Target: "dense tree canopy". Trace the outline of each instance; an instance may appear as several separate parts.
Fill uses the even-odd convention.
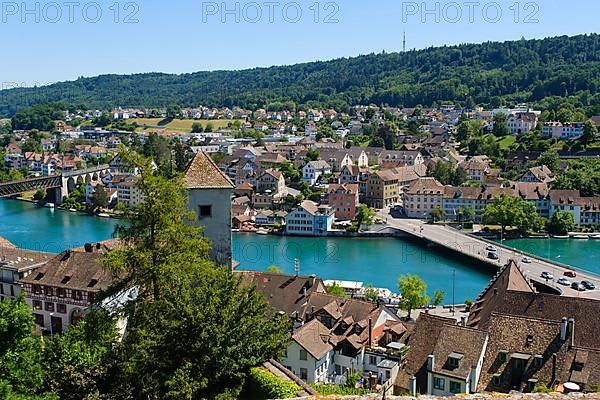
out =
[[[173,104],[184,106],[240,106],[248,108],[295,109],[300,105],[332,107],[342,111],[355,104],[384,104],[409,107],[443,101],[460,102],[466,105],[485,104],[494,107],[506,102],[543,102],[545,108],[559,110],[556,100],[566,98],[589,109],[588,115],[600,113],[599,77],[600,73],[600,34],[560,37],[537,40],[522,40],[502,43],[492,42],[415,50],[402,53],[386,53],[293,65],[235,71],[200,72],[176,75],[157,73],[125,75],[106,75],[34,88],[16,88],[3,91],[3,101],[0,105],[0,115],[9,116],[31,105],[61,100],[74,103],[85,103],[94,108],[109,108],[119,105],[147,107],[167,107]],[[560,118],[570,118],[569,110],[556,115]]]
[[[525,200],[518,196],[508,196],[504,194],[494,199],[493,202],[487,205],[482,214],[484,223],[489,224],[496,224],[501,226],[503,231],[507,227],[514,227],[523,232],[537,227],[539,218],[534,204]]]

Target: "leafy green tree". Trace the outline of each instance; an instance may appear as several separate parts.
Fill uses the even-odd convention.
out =
[[[296,183],[300,182],[301,178],[301,171],[292,163],[288,161],[284,161],[286,162],[281,163],[278,168],[280,172],[282,172],[286,180],[291,183]]]
[[[0,302],[0,393],[3,391],[14,396],[21,395],[31,396],[43,394],[43,386],[45,379],[45,372],[42,339],[33,334],[34,327],[33,316],[29,307],[26,303],[23,294],[15,300],[6,299]]]
[[[91,198],[91,205],[93,210],[100,208],[104,208],[108,207],[109,203],[109,199],[107,193],[102,185],[98,184],[95,188]]]
[[[369,142],[369,146],[372,147],[379,147],[381,148],[385,146],[385,142],[383,138],[379,136],[375,136],[374,138],[373,136]]]
[[[560,211],[555,213],[554,213],[548,222],[547,226],[548,232],[552,234],[565,235],[569,232],[573,231],[576,225],[575,218],[571,212],[565,211]]]
[[[340,297],[348,297],[343,288],[335,281],[332,284],[327,286],[326,289],[328,294]]]
[[[308,151],[307,149],[306,159],[305,157],[306,162],[315,161],[317,161],[318,160],[320,156],[320,152],[317,150],[309,149]]]
[[[70,327],[66,333],[58,336],[53,344],[48,348],[45,359],[50,366],[46,385],[63,400],[94,399],[111,391],[112,380],[118,378],[110,374],[114,372],[116,362],[118,358],[116,353],[118,340],[118,334],[115,321],[105,310],[95,309],[75,325]]]
[[[535,165],[539,166],[546,165],[552,172],[557,172],[559,167],[559,156],[556,150],[548,150],[543,152],[537,160],[535,160]]]
[[[137,399],[158,398],[163,399],[236,398],[250,369],[273,357],[280,356],[288,343],[289,320],[272,310],[262,295],[252,286],[242,286],[240,278],[231,274],[226,266],[216,266],[208,261],[209,243],[191,223],[194,215],[186,210],[187,198],[182,179],[178,177],[170,179],[153,174],[149,161],[124,151],[121,159],[140,168],[139,186],[146,199],[135,211],[127,211],[124,216],[125,224],[118,227],[117,232],[127,246],[109,252],[104,259],[105,266],[122,277],[105,295],[133,286],[139,289],[138,297],[126,305],[124,312],[128,319],[128,333],[123,340],[119,368],[121,379],[118,390],[120,397]]]
[[[270,265],[272,266],[267,267],[267,271],[274,274],[283,274],[283,270],[279,267],[275,265]]]
[[[445,298],[445,293],[439,289],[435,291],[431,300],[431,304],[435,306],[441,306]]]
[[[192,124],[191,131],[193,133],[201,133],[205,130],[204,129],[201,123],[197,122],[195,122]]]
[[[587,120],[584,125],[583,135],[580,139],[582,143],[584,146],[589,144],[593,142],[598,139],[598,130],[595,124],[592,120]]]
[[[358,226],[365,225],[372,225],[376,214],[375,210],[371,208],[364,204],[360,204],[357,209],[356,218],[356,222]]]
[[[492,134],[496,137],[501,137],[506,136],[510,134],[507,123],[508,118],[506,114],[502,113],[496,113],[493,118],[493,127]]]
[[[442,160],[438,160],[433,167],[428,169],[428,175],[434,177],[444,185],[460,186],[468,180],[468,175],[464,168],[457,166],[450,162],[447,162]]]
[[[379,295],[378,291],[374,288],[372,284],[368,284],[365,288],[363,295],[364,295],[365,299],[374,303],[379,299]]]
[[[214,128],[214,126],[213,124],[209,122],[210,123],[207,123],[204,129],[204,132],[211,133],[209,132],[213,132]]]
[[[399,290],[402,297],[400,301],[400,308],[408,313],[408,319],[411,319],[412,310],[425,306],[429,303],[429,298],[426,293],[427,289],[427,285],[419,276],[408,274],[400,277],[398,283]]]
[[[519,231],[524,232],[534,228],[538,225],[538,215],[534,204],[524,200],[518,196],[508,196],[504,194],[494,199],[492,203],[488,204],[484,210],[482,215],[484,223],[489,224],[497,224],[501,226],[502,232],[508,227],[516,227]]]

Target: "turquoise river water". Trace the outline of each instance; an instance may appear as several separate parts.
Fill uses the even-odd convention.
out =
[[[454,256],[437,248],[429,248],[418,243],[390,238],[371,239],[363,238],[312,238],[265,236],[250,234],[233,234],[233,254],[242,269],[264,270],[271,265],[276,265],[291,274],[295,257],[300,261],[300,274],[316,274],[324,279],[354,280],[397,291],[397,280],[400,275],[409,273],[421,276],[428,285],[430,292],[438,288],[446,292],[446,301],[451,301],[453,288],[456,302],[475,298],[488,282],[494,271],[471,260]],[[113,233],[117,220],[92,217],[64,211],[37,207],[29,203],[3,199],[0,203],[0,235],[23,248],[55,253],[90,242],[109,239]],[[600,273],[600,241],[552,240],[538,240],[528,239],[509,241],[507,245],[594,272]]]

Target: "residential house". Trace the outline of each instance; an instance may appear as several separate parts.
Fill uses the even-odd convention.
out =
[[[379,155],[378,160],[378,164],[382,169],[406,166],[411,166],[423,164],[425,160],[424,153],[420,150],[397,151],[395,150],[383,150]]]
[[[561,211],[568,211],[574,216],[575,222],[578,226],[581,222],[581,209],[580,192],[577,190],[550,190],[549,194],[550,198],[550,205],[549,216],[551,217],[555,213]]]
[[[331,174],[332,170],[329,164],[326,161],[320,160],[308,162],[302,169],[302,179],[306,182],[311,185],[315,185],[324,175]]]
[[[584,131],[584,123],[573,123],[551,122],[545,122],[542,128],[542,137],[547,138],[555,138],[561,140],[567,140],[578,139],[583,135]]]
[[[231,199],[234,187],[233,183],[217,166],[208,154],[201,152],[196,154],[187,167],[184,176],[184,182],[189,192],[188,206],[197,216],[196,225],[203,226],[203,235],[212,241],[211,252],[211,257],[217,264],[232,266],[231,241]]]
[[[404,209],[407,216],[411,218],[428,218],[435,209],[443,207],[442,200],[445,194],[445,190],[444,186],[434,178],[430,177],[417,179],[404,193],[403,196]]]
[[[285,183],[285,179],[284,175],[280,171],[273,169],[268,169],[261,174],[257,179],[256,186],[258,193],[264,193],[269,192],[274,194],[281,193],[285,192],[286,187]]]
[[[394,170],[383,170],[372,173],[367,180],[366,197],[366,203],[371,207],[381,209],[398,203],[400,198],[399,178],[398,177]]]
[[[538,114],[531,112],[519,112],[509,116],[507,120],[507,125],[512,135],[517,135],[527,133],[533,130],[537,127],[538,119]]]
[[[542,164],[542,166],[533,167],[528,169],[518,180],[520,182],[532,182],[550,184],[554,182],[556,178],[553,172],[546,166]]]
[[[478,159],[471,159],[461,163],[458,165],[463,168],[467,173],[469,180],[483,183],[485,179],[485,176],[489,173],[490,167],[488,162]]]
[[[289,213],[286,217],[286,232],[290,235],[319,236],[326,236],[331,229],[335,218],[335,212],[331,207],[325,206],[320,206],[316,203],[309,200],[304,200],[300,205]]]
[[[128,176],[114,182],[114,185],[117,190],[117,202],[129,208],[134,209],[138,207],[144,200],[144,195],[142,191],[138,185],[138,177],[134,176]]]
[[[328,205],[334,209],[335,213],[335,218],[341,220],[354,220],[359,202],[359,191],[358,184],[330,184],[328,190]]]
[[[21,282],[25,291],[27,304],[32,308],[35,322],[39,326],[52,333],[62,333],[69,326],[77,323],[94,301],[95,297],[100,291],[108,288],[113,281],[113,274],[104,268],[102,258],[105,251],[119,246],[119,242],[115,240],[94,244],[88,243],[82,248],[63,251],[38,268],[32,273],[23,277]]]
[[[7,299],[15,299],[20,295],[22,287],[19,281],[28,276],[52,258],[53,254],[43,252],[20,249],[13,244],[0,237],[0,301]]]
[[[551,203],[549,194],[550,192],[548,185],[546,183],[534,182],[513,182],[510,186],[521,198],[534,204],[538,213],[541,217],[548,218],[550,217],[550,211]]]

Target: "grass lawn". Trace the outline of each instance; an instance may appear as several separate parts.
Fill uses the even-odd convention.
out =
[[[516,136],[510,135],[507,136],[499,138],[496,140],[502,150],[507,150],[510,146],[516,142]]]
[[[227,127],[228,123],[233,122],[233,120],[196,120],[184,119],[186,120],[175,119],[164,125],[160,125],[162,118],[133,118],[126,121],[130,123],[135,122],[142,127],[137,131],[144,130],[144,127],[149,127],[151,128],[157,126],[164,126],[164,131],[171,131],[183,133],[187,133],[191,132],[192,124],[198,122],[205,127],[209,122],[215,130]]]

